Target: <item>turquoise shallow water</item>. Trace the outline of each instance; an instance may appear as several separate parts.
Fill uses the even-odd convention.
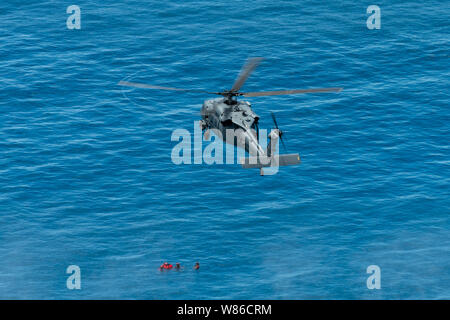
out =
[[[258,1],[135,1],[69,2],[59,1],[8,1],[0,4],[0,249],[0,298],[74,299],[78,298],[173,299],[254,299],[450,299],[449,138],[449,3],[444,1],[411,2],[377,1],[381,9],[381,30],[366,29],[366,9],[372,2]],[[117,82],[125,78],[159,85],[214,90],[230,88],[243,62],[250,56],[266,57],[243,88],[249,91],[344,86],[342,93],[249,98],[261,119],[261,127],[271,127],[270,111],[274,111],[285,133],[289,152],[300,152],[302,165],[284,168],[276,175],[261,177],[257,171],[226,165],[174,165],[171,160],[171,131],[182,127],[192,132],[203,100],[210,97],[117,87]],[[67,290],[65,269],[72,263],[82,268],[82,290]],[[78,3],[82,13],[82,30],[66,29],[66,7]],[[381,266],[381,290],[366,289],[366,267],[373,264]],[[160,273],[156,268],[165,260],[186,265],[185,271]],[[196,260],[202,265],[198,273],[190,269]]]

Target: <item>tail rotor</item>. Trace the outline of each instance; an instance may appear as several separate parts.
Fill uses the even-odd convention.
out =
[[[279,137],[284,149],[287,150],[287,149],[284,142],[283,137],[283,131],[279,129],[277,121],[274,113],[272,111],[271,114],[275,127],[278,131],[278,133]]]

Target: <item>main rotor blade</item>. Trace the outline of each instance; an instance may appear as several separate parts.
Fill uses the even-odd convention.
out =
[[[184,89],[169,87],[157,86],[141,83],[122,81],[121,80],[118,84],[120,85],[132,87],[150,89],[164,90],[177,91],[191,92],[200,93],[217,94],[221,94],[217,92],[209,92],[201,90],[189,89]]]
[[[245,92],[239,94],[246,97],[270,96],[279,95],[299,94],[308,93],[334,92],[339,92],[344,88],[318,88],[314,89],[300,89],[288,90],[276,91],[254,92]]]
[[[263,58],[259,57],[255,57],[248,60],[246,64],[243,67],[231,90],[232,91],[238,91],[242,86],[253,71],[263,59]]]

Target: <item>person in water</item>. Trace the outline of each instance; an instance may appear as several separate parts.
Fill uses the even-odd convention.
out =
[[[167,262],[164,262],[160,267],[161,272],[163,270],[168,270],[173,268],[173,266]]]
[[[194,266],[194,270],[198,270],[200,267],[199,262],[196,262]]]

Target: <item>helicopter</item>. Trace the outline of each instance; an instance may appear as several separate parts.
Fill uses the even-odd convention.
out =
[[[242,68],[231,89],[215,92],[159,86],[135,82],[119,81],[119,85],[139,88],[209,94],[220,95],[222,98],[209,99],[204,101],[200,113],[201,117],[200,126],[206,140],[208,140],[210,131],[219,132],[219,136],[227,143],[245,150],[251,156],[241,159],[242,168],[260,168],[260,174],[264,175],[263,168],[293,165],[300,163],[300,157],[298,153],[292,154],[276,154],[276,146],[279,139],[286,150],[283,138],[283,131],[279,129],[275,114],[271,112],[274,127],[268,135],[268,143],[265,150],[259,142],[259,116],[252,110],[250,102],[236,99],[240,97],[254,97],[312,93],[340,92],[342,88],[295,89],[288,90],[253,92],[241,92],[240,90],[250,75],[264,58],[259,57],[249,58]],[[230,129],[233,134],[233,139],[225,139]]]

